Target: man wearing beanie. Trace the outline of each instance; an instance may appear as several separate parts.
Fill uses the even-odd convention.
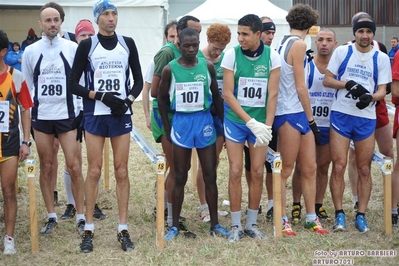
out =
[[[128,231],[127,218],[130,186],[127,165],[129,154],[132,110],[131,106],[136,97],[140,94],[143,86],[143,81],[137,48],[132,38],[116,34],[115,30],[118,20],[118,8],[108,0],[101,0],[93,6],[94,19],[99,28],[98,34],[81,42],[78,47],[73,65],[69,82],[69,88],[71,92],[83,98],[84,124],[88,163],[88,172],[85,184],[86,208],[87,219],[80,247],[82,252],[87,253],[93,250],[92,240],[94,235],[93,213],[98,191],[98,182],[100,177],[102,164],[102,154],[105,138],[110,138],[114,156],[114,164],[119,215],[119,224],[117,232],[117,239],[125,252],[135,248]],[[84,71],[90,82],[84,87],[79,84],[79,80]],[[130,70],[134,80],[134,85],[130,89]]]
[[[358,209],[355,221],[355,227],[362,233],[370,230],[365,215],[366,208],[370,197],[372,184],[371,177],[371,162],[374,150],[375,142],[376,113],[375,108],[376,102],[384,98],[386,91],[386,86],[391,80],[391,74],[389,56],[373,48],[373,40],[376,28],[374,20],[370,17],[364,17],[353,20],[353,33],[355,37],[355,43],[338,47],[334,52],[328,65],[323,84],[325,86],[337,89],[337,95],[332,105],[330,119],[331,126],[330,145],[333,167],[330,182],[330,187],[335,209],[335,222],[333,232],[346,231],[346,219],[342,204],[344,188],[344,175],[347,161],[350,139],[354,141],[356,157],[356,166],[358,170]]]
[[[31,27],[28,32],[28,34],[26,38],[22,43],[21,46],[21,50],[25,50],[26,47],[33,43],[37,40],[37,37],[34,30]]]
[[[64,153],[66,168],[71,177],[73,192],[77,208],[76,223],[79,231],[82,231],[85,222],[83,200],[84,196],[81,154],[81,145],[76,139],[76,130],[74,126],[76,99],[67,89],[68,78],[77,47],[76,43],[66,40],[59,35],[59,29],[61,25],[60,13],[55,9],[46,5],[41,8],[39,24],[43,32],[42,39],[27,47],[23,55],[22,70],[32,94],[34,105],[31,112],[33,131],[40,161],[40,186],[48,214],[48,220],[45,226],[40,232],[44,234],[50,234],[57,227],[58,221],[54,206],[54,198],[52,178],[53,170],[53,160],[55,156],[53,148],[54,139],[57,135]]]
[[[383,97],[379,102],[375,109],[376,111],[376,120],[375,137],[379,152],[383,154],[384,156],[392,158],[394,157],[392,133],[392,127],[390,122],[385,99]],[[348,172],[351,188],[353,196],[354,208],[356,211],[358,208],[358,174],[356,166],[356,158],[354,150],[350,149],[349,151]],[[392,225],[397,227],[398,214],[398,210],[395,206],[397,205],[399,189],[396,183],[399,182],[399,173],[395,170],[392,174],[392,183],[393,181],[392,190]],[[387,49],[383,43],[373,40],[373,48],[382,52],[388,55]],[[373,18],[365,12],[357,12],[352,19],[352,25],[361,18]],[[387,94],[390,94],[390,82],[387,86]],[[396,102],[396,98],[392,98],[394,104]]]

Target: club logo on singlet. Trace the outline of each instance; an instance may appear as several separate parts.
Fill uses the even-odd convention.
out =
[[[197,81],[205,82],[206,78],[206,75],[202,74],[197,74],[194,76],[194,80]]]
[[[268,71],[268,67],[264,65],[255,65],[254,68],[254,77],[263,77],[267,76]]]
[[[203,130],[203,136],[205,137],[209,137],[213,135],[213,126],[211,125],[206,125]]]

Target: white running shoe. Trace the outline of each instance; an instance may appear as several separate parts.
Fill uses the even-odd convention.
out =
[[[4,239],[4,254],[7,255],[11,255],[16,254],[16,252],[14,244],[14,238],[11,237],[6,235]]]
[[[201,210],[199,207],[200,216],[202,220],[204,223],[209,222],[210,222],[210,215],[208,207],[205,208]]]

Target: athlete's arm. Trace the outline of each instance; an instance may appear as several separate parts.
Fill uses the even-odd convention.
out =
[[[70,76],[68,82],[68,90],[73,94],[86,98],[94,99],[96,92],[87,89],[78,83],[81,77],[86,66],[91,45],[91,38],[87,39],[82,41],[77,48]]]
[[[293,66],[294,77],[296,89],[302,106],[309,122],[313,120],[313,116],[310,105],[309,94],[308,89],[305,82],[305,78],[303,62],[306,51],[306,45],[304,41],[300,39],[300,40],[295,41],[290,50],[288,56],[288,63]]]
[[[24,52],[22,58],[22,63],[21,68],[22,72],[27,84],[30,91],[32,92],[34,88],[33,83],[33,70],[30,63],[33,51],[30,50],[33,48],[28,46]]]
[[[216,79],[216,72],[213,64],[209,61],[207,61],[207,66],[211,76],[211,81],[210,88],[212,95],[212,99],[217,113],[222,122],[224,121],[224,117],[223,100],[219,93],[217,80]]]
[[[159,86],[158,97],[157,96],[158,102],[158,106],[159,110],[162,120],[165,132],[168,139],[170,140],[170,126],[167,112],[169,103],[169,89],[170,84],[171,70],[169,65],[167,65],[162,72],[161,78]]]
[[[271,126],[273,125],[276,109],[278,96],[279,88],[280,71],[280,67],[272,70],[270,72],[267,91],[268,91],[268,98],[267,107],[266,111],[267,111],[266,121],[266,125]]]
[[[327,69],[323,80],[323,85],[326,87],[328,87],[336,89],[345,89],[345,87],[346,81],[342,81],[335,79],[335,75]]]
[[[158,95],[158,88],[160,83],[162,71],[167,64],[174,59],[174,55],[172,50],[169,48],[163,48],[155,55],[154,60],[155,65],[154,70],[154,75],[152,81],[151,92],[151,96],[153,97],[157,97]]]
[[[146,121],[146,126],[151,130],[150,116],[150,112],[149,95],[149,91],[151,88],[151,83],[149,83],[146,81],[145,80],[144,85],[142,91],[142,100],[143,110],[145,115]]]
[[[128,37],[123,37],[128,47],[130,52],[129,55],[129,64],[132,74],[134,82],[133,86],[129,93],[130,94],[135,98],[137,98],[141,92],[143,87],[143,80],[140,63],[137,48],[133,39]]]

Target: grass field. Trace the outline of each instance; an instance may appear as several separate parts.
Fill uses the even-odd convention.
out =
[[[197,208],[199,204],[197,193],[190,180],[187,184],[182,214],[187,218],[187,227],[199,236],[195,239],[185,239],[181,237],[172,242],[167,242],[164,250],[157,249],[155,245],[155,223],[152,211],[155,205],[154,186],[156,175],[154,167],[137,145],[132,140],[130,151],[129,174],[131,183],[128,221],[130,234],[136,248],[130,253],[123,252],[115,237],[118,223],[114,180],[112,170],[112,157],[110,161],[110,190],[106,191],[101,185],[98,202],[108,217],[102,221],[95,221],[94,252],[87,254],[80,253],[79,246],[81,241],[75,226],[75,219],[66,221],[59,220],[57,231],[50,235],[39,235],[39,255],[32,255],[30,237],[28,187],[22,163],[19,172],[18,213],[15,236],[17,255],[7,257],[0,253],[0,265],[219,265],[312,265],[314,259],[332,259],[335,252],[342,252],[334,259],[345,259],[341,261],[318,261],[331,264],[335,263],[362,265],[399,265],[399,257],[373,257],[366,254],[369,250],[390,250],[399,251],[399,233],[396,228],[391,236],[384,236],[382,213],[383,209],[382,177],[378,165],[373,164],[373,190],[367,213],[368,221],[372,231],[361,235],[354,226],[353,221],[355,215],[348,180],[344,196],[344,210],[346,210],[348,233],[331,233],[325,237],[307,231],[300,225],[293,226],[298,236],[290,238],[273,239],[273,225],[265,220],[265,210],[259,217],[259,227],[270,238],[265,241],[254,240],[246,237],[237,243],[229,243],[224,239],[209,237],[209,224],[203,224],[198,215]],[[228,163],[225,149],[221,155],[221,161],[218,171],[219,205],[220,209],[228,211],[227,207],[222,207],[222,200],[228,200],[227,186],[228,182]],[[60,205],[55,208],[59,218],[64,211],[66,199],[63,183],[62,173],[64,165],[61,150],[58,155],[60,164],[58,172],[58,186]],[[134,107],[134,123],[151,143],[152,136],[145,126],[141,102],[135,102]],[[38,180],[36,180],[37,207],[39,228],[43,227],[47,218]],[[324,205],[329,215],[333,215],[333,207],[329,190],[327,189]],[[243,192],[242,209],[245,210],[247,203],[247,187],[243,177]],[[220,222],[223,226],[230,227],[230,215],[220,218]],[[291,184],[289,179],[288,190],[288,214],[291,209]],[[86,177],[86,164],[85,149],[83,144],[83,172]],[[264,189],[261,204],[266,210],[267,196]],[[0,228],[0,237],[4,238],[4,223],[1,219]],[[358,250],[358,257],[354,252],[343,257],[342,251]],[[332,230],[332,224],[324,224],[325,228]],[[1,218],[3,210],[1,206],[0,210]],[[0,250],[4,249],[1,241]],[[161,146],[154,144],[160,150]],[[245,223],[245,214],[242,219]]]

